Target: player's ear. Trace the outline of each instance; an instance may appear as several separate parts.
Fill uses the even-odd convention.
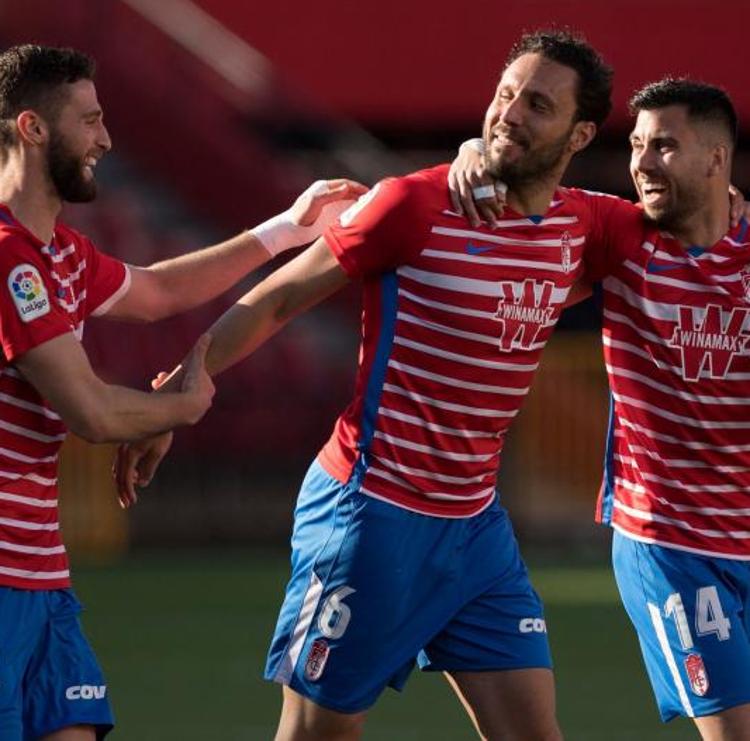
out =
[[[723,174],[730,168],[731,158],[731,154],[730,147],[725,143],[720,143],[713,146],[710,156],[708,176],[713,176]]]
[[[584,149],[592,141],[596,134],[597,128],[593,122],[589,121],[577,121],[574,125],[569,141],[569,150],[574,154]]]
[[[21,112],[16,119],[16,127],[20,138],[27,143],[35,145],[40,145],[46,142],[48,135],[48,126],[41,116],[34,111],[30,109]]]

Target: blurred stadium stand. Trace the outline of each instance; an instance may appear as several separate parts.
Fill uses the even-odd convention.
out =
[[[575,0],[569,3],[477,0],[463,16],[441,10],[428,0],[384,0],[370,4],[323,0],[313,3],[238,3],[231,0],[6,0],[0,3],[0,41],[4,46],[28,41],[73,46],[89,51],[99,61],[98,88],[116,148],[98,170],[102,186],[97,203],[70,209],[66,216],[106,250],[136,265],[189,250],[261,220],[287,205],[313,178],[346,175],[368,182],[449,159],[459,141],[475,134],[507,51],[521,29],[568,25],[582,30],[616,68],[615,109],[596,146],[576,160],[566,182],[630,195],[625,138],[629,123],[624,101],[639,84],[667,73],[689,74],[726,86],[744,120],[750,120],[750,92],[734,53],[743,47],[750,8],[745,0],[723,0],[720,14],[707,0],[614,1]],[[298,481],[352,390],[358,327],[357,290],[349,290],[295,323],[247,363],[221,377],[215,407],[196,429],[178,433],[174,453],[129,519],[117,512],[107,475],[109,451],[71,442],[63,471],[66,537],[78,554],[109,555],[133,545],[230,542],[279,542],[286,538]],[[547,351],[533,391],[511,436],[501,477],[505,497],[523,534],[561,541],[596,538],[590,519],[600,471],[607,406],[595,309],[590,304],[570,311]],[[147,328],[90,322],[85,339],[95,363],[107,378],[143,387],[157,371],[172,366],[234,296],[256,279],[206,309]],[[750,161],[741,150],[735,180],[750,193]]]

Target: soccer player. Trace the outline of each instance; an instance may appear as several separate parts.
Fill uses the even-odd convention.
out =
[[[559,191],[558,182],[570,159],[589,143],[610,109],[611,71],[586,43],[564,32],[527,35],[512,50],[485,119],[484,131],[493,164],[508,185],[509,208],[496,229],[474,228],[452,210],[447,185],[448,165],[381,182],[306,252],[261,283],[214,325],[206,366],[215,374],[249,354],[293,317],[354,279],[363,280],[364,306],[362,349],[355,395],[302,484],[295,515],[291,577],[266,666],[266,677],[284,685],[284,699],[277,740],[358,739],[368,710],[386,686],[401,688],[417,659],[423,669],[445,672],[483,738],[552,741],[561,737],[555,717],[554,685],[542,606],[530,584],[508,518],[496,495],[496,475],[505,435],[526,394],[543,349],[572,287],[583,274],[582,251],[592,225],[588,194]],[[119,484],[123,500],[134,496],[132,476],[141,456],[150,455],[151,443],[131,446],[120,459]],[[164,387],[179,382],[179,371]]]
[[[611,197],[600,198],[606,216],[595,221],[603,231],[592,235],[589,278],[604,279],[603,340],[612,401],[604,480],[596,518],[614,527],[613,564],[624,605],[636,629],[662,718],[692,717],[705,741],[747,741],[750,737],[750,551],[747,544],[750,537],[750,414],[748,410],[750,367],[750,241],[746,219],[730,228],[727,194],[738,123],[732,103],[722,89],[688,80],[667,79],[644,86],[630,101],[636,120],[631,137],[631,173],[643,210]],[[484,187],[492,180],[461,178],[465,186]]]
[[[317,225],[300,227],[315,220],[324,205],[343,196],[355,197],[367,189],[343,180],[311,189],[287,213],[225,243],[145,268],[130,267],[98,251],[86,237],[56,221],[63,202],[87,202],[96,196],[95,166],[111,145],[94,88],[92,60],[73,50],[24,45],[0,53],[0,340],[4,357],[0,369],[0,738],[4,740],[92,741],[105,735],[112,725],[105,681],[77,620],[81,608],[70,588],[68,564],[59,529],[57,501],[57,455],[67,427],[90,441],[121,441],[196,422],[209,407],[214,387],[204,368],[205,338],[186,362],[183,387],[160,397],[105,383],[94,373],[80,342],[86,318],[92,315],[135,321],[150,321],[182,311],[210,300],[280,249],[309,241],[321,232]]]

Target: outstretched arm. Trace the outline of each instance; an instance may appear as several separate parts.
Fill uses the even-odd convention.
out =
[[[318,181],[300,195],[291,208],[266,222],[223,243],[145,267],[131,267],[131,284],[127,294],[107,312],[106,317],[134,321],[153,321],[194,308],[220,295],[248,273],[266,262],[281,251],[306,244],[316,239],[333,220],[358,197],[367,191],[366,187],[353,181],[341,179],[328,181]]]
[[[323,239],[318,239],[310,248],[282,267],[247,293],[212,326],[210,333],[212,339],[206,358],[208,372],[215,375],[246,357],[277,332],[289,321],[343,287],[350,280]],[[167,433],[135,444],[120,446],[114,466],[114,474],[120,503],[124,508],[137,502],[137,487],[148,485],[171,443],[171,434]],[[184,372],[178,367],[161,385],[157,394],[178,387]]]
[[[181,381],[171,392],[158,397],[120,386],[107,384],[95,374],[81,345],[70,332],[36,346],[18,358],[14,364],[23,375],[50,404],[72,431],[91,442],[117,442],[150,436],[172,427],[196,423],[210,406],[214,388],[204,366],[209,337],[203,336],[181,366]]]

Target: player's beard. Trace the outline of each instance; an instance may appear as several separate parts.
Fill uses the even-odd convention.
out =
[[[83,159],[73,153],[58,130],[53,127],[50,132],[50,136],[47,153],[47,162],[49,174],[53,184],[62,200],[71,203],[86,203],[95,199],[97,192],[97,186],[94,178],[86,180],[83,173]]]
[[[518,145],[526,150],[523,155],[514,161],[508,162],[503,161],[502,155],[493,159],[490,154],[491,150],[490,145],[486,143],[485,160],[485,169],[494,179],[502,181],[511,188],[531,183],[545,178],[558,167],[565,154],[572,130],[572,125],[569,130],[557,139],[537,149],[527,149],[528,145],[526,141],[522,139],[518,140]]]
[[[641,201],[646,217],[658,227],[666,231],[679,231],[693,215],[700,211],[702,205],[706,203],[706,198],[700,187],[690,184],[679,185],[672,180],[669,187],[669,199],[665,205],[657,208],[648,206]]]

